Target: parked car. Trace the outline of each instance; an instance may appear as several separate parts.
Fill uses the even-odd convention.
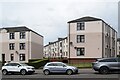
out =
[[[3,65],[2,68],[2,74],[5,75],[9,73],[22,73],[20,74],[24,75],[28,73],[32,74],[33,73],[35,72],[35,68],[32,66],[28,66],[27,64],[21,63],[5,63],[4,67]]]
[[[116,71],[120,70],[120,58],[102,58],[104,59],[99,59],[95,62],[92,63],[92,66],[95,71],[99,71],[99,73],[106,74],[110,72],[111,71],[113,71],[118,70]]]
[[[73,74],[74,73],[78,73],[78,68],[72,66],[68,66],[68,65],[62,62],[50,62],[46,64],[43,69],[43,73],[46,75],[50,74],[51,73],[65,73],[69,75]]]

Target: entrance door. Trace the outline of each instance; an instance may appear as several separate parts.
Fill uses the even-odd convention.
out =
[[[2,62],[6,61],[5,60],[5,54],[2,54]]]

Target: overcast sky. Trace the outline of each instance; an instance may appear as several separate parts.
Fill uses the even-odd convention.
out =
[[[58,37],[66,37],[68,33],[67,31],[68,26],[67,22],[74,19],[80,18],[86,16],[90,16],[103,19],[106,22],[110,25],[115,29],[118,30],[118,0],[0,0],[0,28],[4,27],[8,27],[12,26],[13,27],[22,26],[26,26],[31,29],[44,36],[44,43],[46,44],[49,42],[57,40]]]

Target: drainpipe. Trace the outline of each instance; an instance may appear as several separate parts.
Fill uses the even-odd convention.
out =
[[[59,39],[58,42],[58,59],[60,54],[59,53]]]

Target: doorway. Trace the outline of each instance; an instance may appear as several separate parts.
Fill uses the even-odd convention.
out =
[[[5,54],[2,54],[2,62],[5,62]]]

